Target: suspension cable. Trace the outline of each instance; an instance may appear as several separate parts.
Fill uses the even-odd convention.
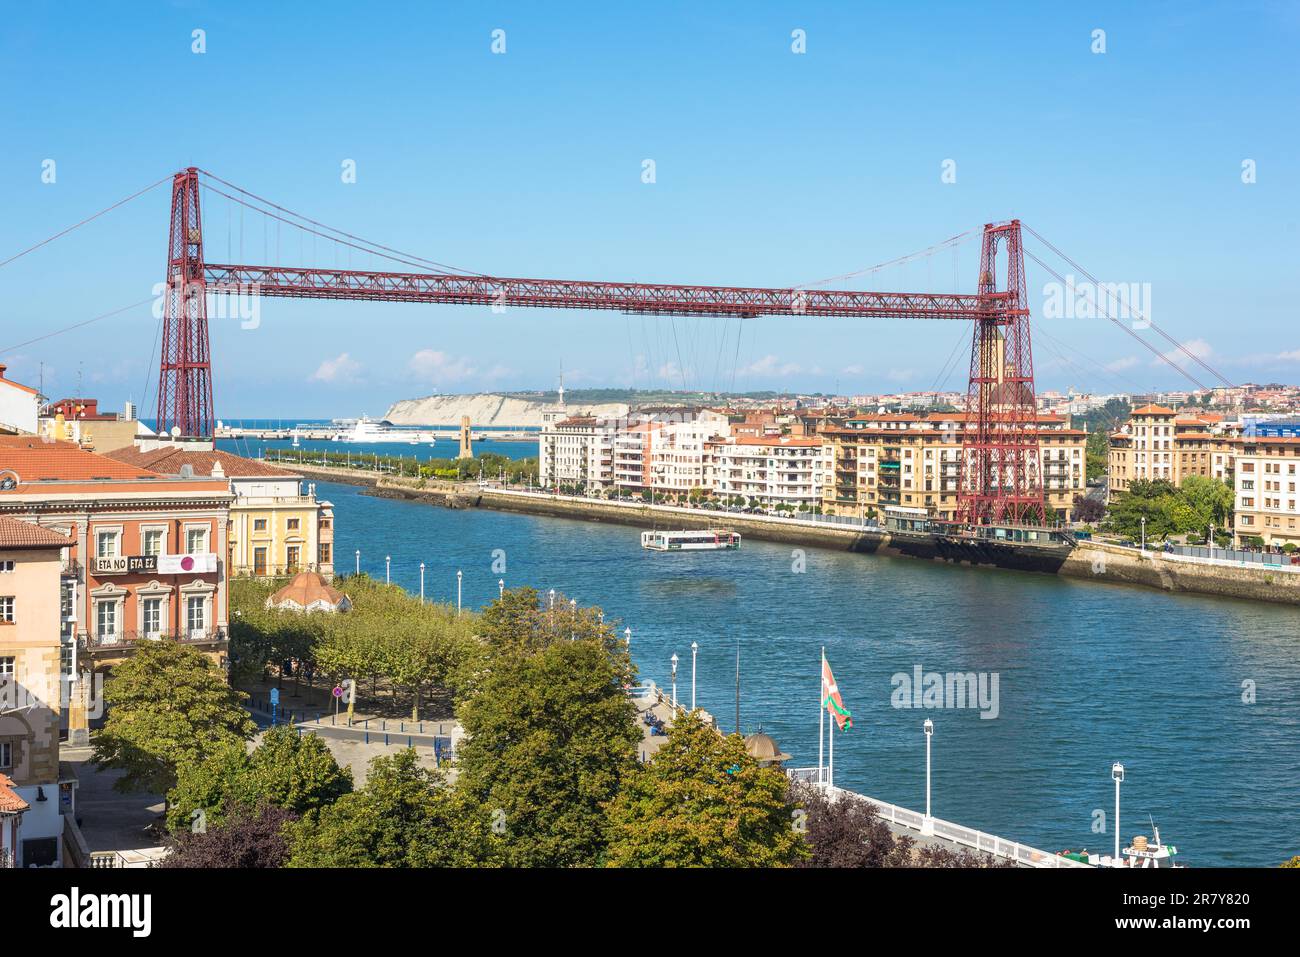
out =
[[[171,174],[97,212],[75,224],[60,231],[8,258],[0,262],[1,268],[63,236],[146,193],[173,178]]]
[[[1083,276],[1096,287],[1105,289],[1106,295],[1118,306],[1130,309],[1152,329],[1186,356],[1201,366],[1208,372],[1223,382],[1230,388],[1234,387],[1234,383],[1184,346],[1181,342],[1167,333],[1149,318],[1144,316],[1129,304],[1120,300],[1110,288],[1103,286],[1093,275],[1032,228],[1024,224],[1023,228]]]
[[[265,199],[223,179],[210,171],[199,169],[203,175],[286,215],[364,245],[352,247],[385,258],[403,257],[395,260],[411,265],[418,263],[440,269],[476,276],[485,276],[486,274],[427,259],[367,240],[317,221]],[[307,228],[283,218],[281,221],[300,229]],[[239,202],[243,201],[224,193],[220,194]],[[334,238],[317,233],[323,238],[332,239]],[[384,256],[383,252],[394,254],[394,256]],[[257,210],[267,215],[273,215],[263,210]],[[249,208],[256,208],[249,204]]]

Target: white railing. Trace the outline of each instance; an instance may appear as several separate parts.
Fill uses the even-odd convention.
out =
[[[1024,866],[1040,868],[1074,868],[1091,866],[1018,842],[1014,842],[974,829],[937,818],[931,818],[927,833],[962,847],[990,854],[1001,859],[1013,861]],[[925,819],[923,814],[831,785],[827,790],[832,800],[845,799],[863,801],[875,806],[879,817],[888,823],[904,827],[921,835]],[[815,784],[820,781],[821,771],[817,768],[799,768],[788,771],[791,778]]]
[[[1287,564],[1264,561],[1250,561],[1202,556],[1186,555],[1149,548],[1143,554],[1169,561],[1209,565],[1219,567],[1229,567],[1278,571],[1290,573],[1300,573],[1300,565],[1289,565],[1289,555]]]

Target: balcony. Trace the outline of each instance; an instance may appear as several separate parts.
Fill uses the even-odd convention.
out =
[[[181,636],[175,637],[165,632],[149,632],[129,630],[102,633],[84,634],[79,639],[80,646],[87,651],[128,649],[139,641],[175,640],[187,644],[224,643],[229,637],[225,626],[214,628],[188,630]]]

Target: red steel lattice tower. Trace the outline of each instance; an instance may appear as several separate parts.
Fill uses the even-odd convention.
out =
[[[995,523],[1040,524],[1044,519],[1044,499],[1039,473],[1039,450],[1030,335],[1030,325],[1020,221],[985,225],[979,280],[980,314],[974,322],[966,415],[959,486],[960,513],[965,522],[983,525]],[[1006,247],[1006,290],[998,292],[996,278],[998,247]]]
[[[161,346],[160,376],[157,397],[157,428],[160,435],[177,428],[180,435],[208,437],[213,434],[214,419],[199,190],[199,169],[192,167],[174,176]]]

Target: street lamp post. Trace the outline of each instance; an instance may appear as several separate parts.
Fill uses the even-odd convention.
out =
[[[577,607],[576,602],[576,598],[571,598],[570,602],[571,614],[571,641],[576,639],[576,611]]]
[[[360,555],[360,551],[358,548],[355,553],[355,571],[358,576],[360,572],[359,563]]]
[[[933,820],[931,813],[931,743],[934,727],[932,720],[927,718],[924,722],[923,726],[926,742],[926,810],[920,833],[924,835],[933,835],[934,831]]]
[[[1141,551],[1145,553],[1145,532],[1146,518],[1142,516],[1140,520],[1141,528]]]
[[[1114,860],[1118,863],[1120,859],[1120,787],[1124,777],[1124,766],[1116,761],[1112,768],[1112,776],[1115,782],[1115,805],[1114,828]]]
[[[425,563],[421,562],[419,567],[420,571],[420,599],[422,605],[425,599]]]
[[[1207,539],[1207,543],[1209,551],[1209,557],[1213,559],[1214,537],[1213,533],[1214,531],[1214,526],[1211,522],[1209,526],[1209,535]]]
[[[504,585],[504,580],[499,578],[498,582],[499,592],[499,599],[503,599]]]
[[[676,716],[677,704],[677,689],[676,685],[677,673],[677,668],[679,660],[677,653],[673,653],[670,660],[671,664],[672,703],[674,716]]]
[[[693,641],[691,646],[692,654],[692,674],[691,697],[691,711],[696,710],[696,666],[698,647],[698,643]]]
[[[460,570],[457,571],[457,615],[460,617],[462,605],[462,586],[463,572]]]
[[[386,571],[386,584],[391,584],[391,555],[385,555]]]
[[[625,627],[624,633],[625,637],[625,641],[627,649],[630,656],[630,649],[631,639],[632,633],[630,627]]]

